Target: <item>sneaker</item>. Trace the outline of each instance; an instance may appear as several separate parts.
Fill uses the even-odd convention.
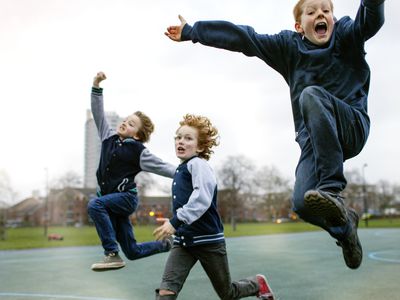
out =
[[[90,268],[94,271],[101,271],[114,270],[122,268],[125,266],[125,262],[122,259],[118,254],[119,253],[109,253],[109,254],[105,256],[102,262],[94,263]]]
[[[353,269],[357,269],[361,265],[363,253],[362,252],[362,248],[357,232],[359,217],[356,212],[352,209],[348,209],[349,222],[351,223],[351,228],[349,233],[347,237],[342,240],[336,242],[338,246],[342,247],[343,256],[346,264],[349,268]]]
[[[274,300],[273,292],[269,286],[265,276],[260,274],[259,273],[256,277],[259,287],[259,292],[258,290],[257,297],[258,299],[269,300]]]
[[[305,204],[312,213],[319,216],[323,217],[326,221],[327,227],[333,227],[342,226],[347,223],[347,214],[344,205],[342,195],[326,191],[318,190],[310,190],[305,193],[304,198]]]

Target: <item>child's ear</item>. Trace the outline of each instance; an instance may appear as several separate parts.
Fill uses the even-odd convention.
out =
[[[202,153],[204,150],[204,148],[199,148],[195,151],[198,153]]]
[[[298,33],[303,34],[304,34],[304,31],[300,23],[298,22],[295,23],[295,28]]]

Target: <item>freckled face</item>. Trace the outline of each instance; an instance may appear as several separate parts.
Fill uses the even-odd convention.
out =
[[[203,151],[199,149],[198,144],[198,131],[196,128],[185,125],[179,128],[176,132],[175,141],[175,149],[176,155],[182,162],[190,158],[199,154],[199,153]]]
[[[133,138],[138,139],[138,133],[142,125],[140,119],[137,115],[133,114],[129,116],[118,126],[117,131],[118,135],[123,139],[128,138]]]
[[[334,25],[333,10],[332,12],[331,2],[328,0],[307,0],[303,5],[302,9],[301,22],[296,22],[295,27],[298,32],[302,34],[310,41],[314,44],[321,46],[327,43],[330,39],[333,31]]]

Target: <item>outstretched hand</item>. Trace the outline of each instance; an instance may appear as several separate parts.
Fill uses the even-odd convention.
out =
[[[183,28],[187,22],[186,21],[180,14],[178,17],[181,22],[181,24],[180,25],[176,25],[170,26],[167,28],[167,32],[163,33],[172,40],[177,42],[181,41],[181,36]]]
[[[93,86],[95,87],[99,87],[100,82],[106,79],[107,78],[105,74],[103,73],[105,72],[98,72],[96,76],[94,77],[93,82]]]
[[[159,222],[164,222],[164,223],[153,231],[153,235],[155,236],[156,240],[162,240],[172,235],[176,232],[175,228],[172,226],[168,218],[157,218],[156,220]]]

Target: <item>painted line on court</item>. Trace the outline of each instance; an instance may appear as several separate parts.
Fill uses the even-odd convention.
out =
[[[380,251],[372,252],[368,254],[368,257],[373,260],[388,262],[393,263],[400,263],[400,251],[398,250],[387,250],[385,251]],[[392,256],[397,256],[396,258],[392,258],[388,257],[392,254]]]
[[[381,230],[374,233],[375,236],[384,237],[390,237],[392,236],[397,238],[398,236],[399,238],[398,232],[399,234],[399,230],[394,229],[391,229],[387,230]]]
[[[86,300],[123,300],[125,299],[110,298],[90,297],[82,296],[64,295],[44,294],[24,293],[14,293],[0,292],[0,298],[3,297],[22,297],[39,298],[43,299],[47,298],[52,299],[67,299]]]
[[[3,264],[12,264],[24,262],[34,262],[47,261],[68,260],[73,259],[77,257],[81,258],[86,257],[100,257],[99,255],[89,254],[76,254],[72,255],[55,256],[51,257],[47,256],[37,257],[31,257],[23,258],[25,257],[20,257],[17,259],[6,259],[0,260],[0,265]]]

